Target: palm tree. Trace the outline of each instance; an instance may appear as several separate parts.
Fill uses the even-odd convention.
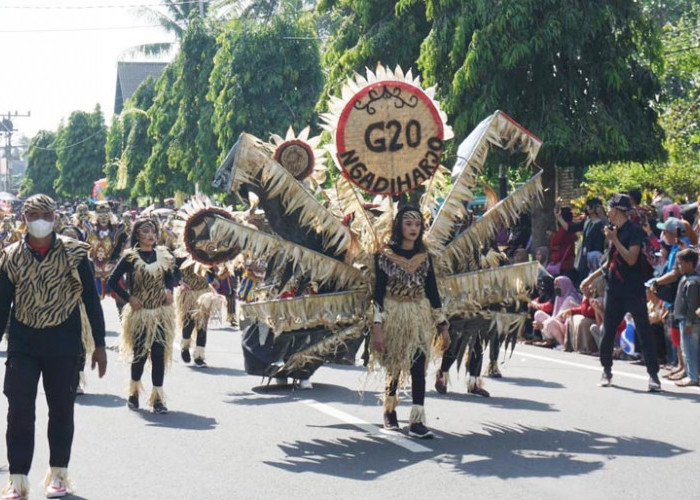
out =
[[[141,17],[151,21],[160,25],[169,33],[175,35],[177,41],[181,40],[188,26],[191,22],[193,15],[205,18],[209,12],[211,2],[208,0],[163,0],[161,6],[155,8],[151,7],[141,7],[137,10],[137,14]],[[138,53],[151,56],[164,54],[170,51],[177,42],[160,42],[136,46],[131,49],[131,53]]]

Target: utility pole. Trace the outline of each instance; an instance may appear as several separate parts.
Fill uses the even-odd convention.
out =
[[[11,178],[12,162],[12,134],[15,130],[13,125],[12,118],[16,118],[31,117],[31,112],[29,111],[25,114],[20,114],[16,111],[12,112],[8,111],[6,114],[0,115],[0,133],[4,134],[6,139],[5,148],[5,162],[6,170],[4,178],[2,179],[3,191],[9,192],[12,186]]]

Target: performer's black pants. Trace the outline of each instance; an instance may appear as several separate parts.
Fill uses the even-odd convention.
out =
[[[34,448],[35,422],[35,410],[38,382],[41,374],[49,412],[48,437],[50,452],[50,467],[67,467],[69,463],[74,431],[74,405],[79,378],[79,356],[34,356],[22,353],[13,352],[8,354],[4,382],[4,393],[8,400],[8,409],[6,439],[8,461],[10,474],[28,474],[31,466]]]
[[[411,375],[411,383],[412,401],[414,405],[424,405],[426,388],[425,373],[425,368],[426,358],[424,353],[419,350],[414,355],[410,371]],[[389,396],[395,396],[398,388],[399,376],[388,381],[386,391]]]
[[[603,324],[604,330],[600,348],[600,360],[605,372],[610,374],[613,362],[612,356],[618,326],[627,312],[631,313],[635,324],[636,338],[642,342],[642,351],[644,355],[648,374],[656,379],[659,369],[656,348],[656,342],[651,331],[644,293],[626,296],[617,296],[606,292]]]
[[[160,343],[154,342],[150,349],[152,385],[158,387],[162,387],[164,382],[165,364],[164,355],[165,351],[164,346]],[[131,365],[131,380],[138,381],[141,379],[148,356],[148,353],[139,358],[135,356],[140,349],[138,345],[135,345],[134,352],[134,359]]]
[[[470,349],[468,365],[468,372],[470,376],[478,377],[481,373],[483,361],[483,347],[480,335],[478,335]],[[457,354],[457,342],[453,342],[452,346],[443,355],[440,371],[444,373],[447,373],[456,360]]]
[[[183,339],[190,339],[195,328],[195,322],[191,315],[187,314],[185,318],[185,322],[182,329],[182,333]],[[207,332],[206,328],[202,329],[197,329],[196,345],[200,347],[205,347],[207,339]]]

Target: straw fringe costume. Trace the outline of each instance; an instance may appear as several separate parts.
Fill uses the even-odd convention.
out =
[[[199,262],[212,266],[233,259],[233,250],[272,262],[285,262],[319,285],[319,294],[279,300],[274,295],[260,296],[256,302],[241,303],[242,315],[281,340],[318,328],[326,330],[290,357],[278,359],[277,373],[325,362],[366,337],[374,319],[382,321],[386,353],[372,355],[372,365],[384,367],[396,386],[411,370],[424,383],[425,367],[437,318],[433,313],[441,301],[446,317],[468,317],[511,294],[513,290],[536,280],[536,264],[525,263],[484,271],[464,264],[485,241],[491,239],[499,226],[509,227],[541,200],[541,172],[497,204],[457,236],[457,227],[466,218],[468,205],[492,147],[525,154],[529,163],[533,163],[543,142],[499,110],[484,120],[459,146],[458,159],[451,173],[439,165],[424,184],[425,193],[420,210],[433,214],[425,231],[425,243],[430,246],[431,256],[402,255],[392,247],[393,256],[382,249],[385,228],[390,227],[397,210],[389,196],[368,207],[356,182],[341,174],[331,188],[323,191],[324,201],[285,162],[281,149],[243,132],[218,168],[213,184],[221,190],[250,201],[251,212],[256,205],[266,214],[268,225],[250,226],[240,214],[224,214],[213,208],[201,207],[187,222],[183,236],[188,252]],[[328,113],[322,116],[326,129],[336,138],[343,112],[361,99],[369,114],[375,88],[395,89],[396,80],[420,88],[419,79],[397,67],[394,71],[382,67],[364,77],[357,75],[343,87],[342,97],[331,97]],[[383,289],[374,318],[371,306],[375,273],[387,277],[384,286],[375,286],[374,294]],[[433,102],[442,120],[442,141],[453,135],[437,103]],[[424,421],[422,403],[412,410],[411,422]],[[499,325],[509,323],[506,313],[490,314]],[[396,399],[390,383],[386,407],[395,407]],[[333,158],[340,170],[342,158],[337,148],[331,146]],[[426,289],[429,280],[437,283],[434,295]],[[432,99],[435,89],[428,89],[425,94]],[[359,88],[366,93],[355,98]],[[422,392],[413,384],[414,394]]]
[[[123,358],[132,363],[131,378],[129,396],[137,395],[142,389],[140,380],[149,352],[151,357],[153,390],[149,400],[151,406],[157,401],[165,404],[165,396],[162,388],[165,369],[171,362],[175,328],[175,308],[171,305],[165,305],[167,288],[172,290],[173,282],[172,271],[174,264],[174,259],[167,249],[158,246],[152,252],[142,252],[137,247],[127,250],[110,278],[110,286],[126,303],[122,313],[122,329],[120,337],[120,352]],[[125,272],[128,276],[127,281],[130,285],[128,294],[119,283],[119,279]],[[143,307],[135,311],[129,303],[130,297],[138,298]]]
[[[181,275],[180,284],[175,295],[175,300],[177,311],[178,325],[182,332],[181,347],[184,361],[189,362],[189,350],[194,336],[196,345],[194,355],[195,361],[204,361],[204,354],[207,338],[207,328],[211,312],[201,299],[204,295],[214,293],[206,277],[201,276],[196,269],[201,267],[193,263],[184,266],[185,260],[177,259]]]
[[[370,369],[375,369],[379,365],[386,371],[387,381],[384,405],[386,412],[393,412],[398,404],[398,384],[405,385],[410,372],[412,382],[413,406],[409,421],[425,423],[425,413],[423,407],[425,392],[425,375],[428,361],[431,356],[431,346],[436,324],[445,322],[434,273],[428,252],[408,251],[393,247],[387,247],[376,258],[375,323],[382,323],[385,349],[383,353],[372,353],[370,359]]]

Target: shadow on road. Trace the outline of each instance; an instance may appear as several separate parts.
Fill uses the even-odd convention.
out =
[[[304,400],[309,400],[326,403],[333,403],[365,404],[378,405],[379,393],[371,391],[360,392],[341,386],[313,382],[313,390],[302,390],[295,388],[291,384],[283,385],[264,385],[252,387],[249,391],[231,393],[227,394],[231,399],[225,402],[236,405],[257,405],[278,404]]]
[[[444,395],[430,394],[436,399],[444,399],[456,401],[468,401],[471,403],[479,404],[496,408],[500,408],[514,410],[540,411],[543,412],[556,412],[560,411],[551,404],[529,399],[520,399],[516,398],[493,396],[493,392],[490,398],[484,398],[464,393],[450,392]]]
[[[76,397],[76,404],[83,406],[96,406],[110,408],[126,406],[126,399],[113,394],[97,394],[87,393]]]
[[[420,442],[432,450],[428,453],[409,453],[395,446],[388,445],[385,440],[369,435],[331,440],[297,441],[278,445],[287,458],[281,461],[265,461],[267,465],[295,473],[307,472],[359,480],[371,480],[427,460],[464,475],[477,477],[520,478],[547,478],[584,475],[603,468],[607,463],[619,457],[671,458],[689,452],[666,442],[635,437],[619,437],[579,429],[565,430],[519,426],[486,425],[483,433],[464,435],[437,432],[438,439]],[[356,429],[348,424],[326,426],[332,428]]]
[[[696,392],[681,393],[677,392],[672,392],[664,390],[660,392],[655,393],[651,394],[646,390],[636,389],[628,387],[616,386],[614,384],[613,388],[619,390],[635,393],[644,394],[649,394],[649,397],[662,397],[670,399],[683,400],[687,401],[700,402],[700,393]]]
[[[191,371],[201,373],[205,375],[224,376],[241,376],[246,375],[244,370],[232,368],[212,366],[210,365],[205,368],[201,368],[194,365],[186,365]]]
[[[555,382],[537,379],[533,378],[519,377],[511,378],[506,377],[499,379],[493,379],[497,381],[497,383],[505,383],[514,385],[522,387],[532,387],[545,388],[562,389],[566,387],[559,383]]]
[[[206,417],[182,411],[171,411],[167,414],[163,415],[157,415],[147,410],[143,409],[138,411],[138,415],[143,419],[147,421],[149,426],[171,428],[189,430],[214,430],[217,425],[216,418]]]

